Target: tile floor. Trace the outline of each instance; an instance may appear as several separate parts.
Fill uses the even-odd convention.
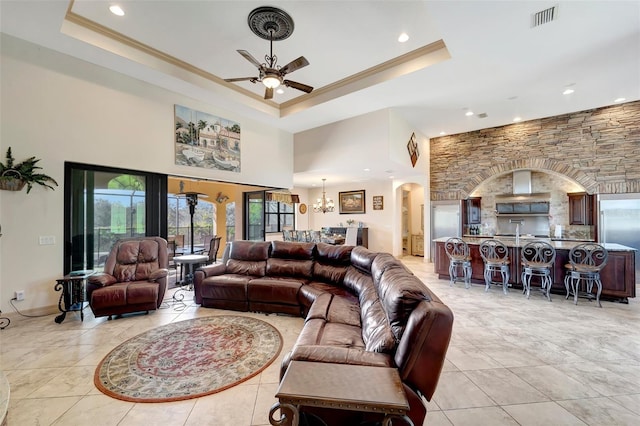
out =
[[[453,287],[433,274],[433,264],[423,263],[421,258],[406,257],[402,260],[453,310],[455,317],[454,329],[445,367],[435,396],[428,404],[427,424],[431,426],[458,425],[640,425],[640,299],[631,299],[629,305],[606,302],[600,310],[594,304],[580,299],[578,306],[556,294],[551,303],[535,292],[529,301],[513,288],[506,297],[497,287],[485,294],[484,286],[476,285],[466,291],[461,283]],[[72,314],[60,325],[53,322],[54,315],[41,318],[22,318],[12,315],[12,326],[0,332],[0,368],[6,375],[11,387],[7,426],[48,425],[199,425],[268,425],[268,412],[277,389],[279,360],[257,377],[223,392],[198,399],[162,404],[138,404],[116,400],[102,394],[93,386],[93,373],[100,360],[119,343],[152,327],[200,316],[217,315],[230,312],[193,306],[180,312],[167,307],[149,315],[132,316],[112,321],[94,318],[88,310],[84,323]],[[302,319],[285,316],[239,313],[258,317],[275,325],[284,337],[283,355],[292,346],[302,325]]]

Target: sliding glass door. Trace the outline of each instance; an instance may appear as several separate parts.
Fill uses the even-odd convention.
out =
[[[166,175],[72,163],[65,163],[65,231],[64,270],[65,274],[75,270],[99,269],[103,266],[111,247],[115,241],[122,238],[158,235],[166,238],[167,220],[167,202]]]
[[[264,219],[265,213],[265,191],[256,191],[254,192],[245,192],[244,203],[245,218],[244,235],[244,240],[265,241],[265,223]]]

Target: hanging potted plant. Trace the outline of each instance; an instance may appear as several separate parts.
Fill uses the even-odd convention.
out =
[[[27,193],[29,193],[35,183],[47,188],[54,189],[52,185],[58,186],[56,181],[51,177],[45,174],[36,172],[42,168],[36,165],[41,160],[31,157],[21,162],[16,164],[11,151],[11,147],[9,147],[6,154],[6,164],[0,163],[0,189],[14,191],[20,191],[26,184],[27,188]]]

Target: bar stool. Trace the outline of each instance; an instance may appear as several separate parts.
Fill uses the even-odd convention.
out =
[[[567,300],[570,294],[574,294],[574,304],[577,304],[578,296],[581,284],[584,284],[585,290],[584,296],[590,299],[593,298],[592,290],[595,282],[597,288],[596,297],[596,301],[599,307],[603,307],[600,302],[600,297],[602,289],[602,283],[600,277],[600,272],[607,262],[608,258],[608,251],[601,245],[594,243],[583,243],[572,248],[569,253],[569,264],[564,265],[567,270],[564,282],[567,293],[566,298]]]
[[[554,267],[556,252],[555,248],[549,243],[542,241],[534,241],[527,244],[522,248],[521,255],[523,291],[526,294],[527,300],[530,296],[530,284],[532,276],[540,276],[541,288],[548,301],[551,301],[550,292],[553,283],[551,273]]]
[[[450,286],[453,286],[454,282],[460,278],[457,273],[461,268],[466,290],[470,288],[471,272],[471,260],[469,247],[466,242],[459,238],[454,237],[448,239],[445,243],[445,250],[449,260],[449,264]]]
[[[489,290],[491,284],[502,284],[504,294],[508,294],[509,269],[510,259],[509,261],[508,248],[501,242],[494,239],[489,239],[482,242],[479,248],[481,256],[484,262],[485,291]],[[493,275],[498,272],[501,274],[502,282],[493,281]]]

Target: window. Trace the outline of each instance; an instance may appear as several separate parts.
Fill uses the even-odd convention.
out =
[[[265,232],[268,233],[275,233],[280,232],[284,229],[295,229],[295,217],[294,204],[290,204],[274,201],[266,201],[265,223],[266,221]]]
[[[235,241],[235,202],[231,202],[226,205],[226,242]]]

